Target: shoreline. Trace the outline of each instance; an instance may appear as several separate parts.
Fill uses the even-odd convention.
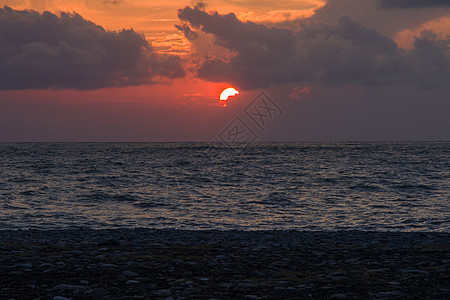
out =
[[[55,230],[0,230],[0,299],[201,299],[430,299],[450,299],[450,233],[442,232],[308,231],[241,231],[154,229],[91,229],[82,228]]]

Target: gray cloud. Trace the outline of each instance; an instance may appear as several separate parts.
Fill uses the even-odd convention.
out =
[[[265,86],[271,81],[284,81],[284,72],[288,58],[294,55],[296,40],[294,33],[286,29],[268,28],[263,25],[250,22],[243,23],[238,20],[234,14],[222,15],[217,13],[209,14],[197,6],[193,8],[187,7],[179,11],[180,20],[187,21],[195,28],[202,27],[202,30],[206,33],[214,35],[216,44],[228,49],[238,54],[228,63],[218,59],[210,60],[206,61],[198,71],[198,75],[202,78],[215,81],[228,81],[232,78],[239,82],[250,87],[257,85]],[[187,37],[192,36],[190,27],[185,25],[178,29],[184,29],[184,32]]]
[[[392,9],[382,8],[380,0],[365,0],[361,1],[349,0],[327,0],[326,5],[315,11],[315,14],[310,19],[315,22],[334,23],[340,16],[349,16],[353,19],[371,28],[376,28],[377,31],[388,36],[393,36],[398,32],[407,29],[415,28],[428,21],[438,18],[450,15],[450,6],[446,7],[430,7],[427,9]]]
[[[381,7],[386,8],[416,8],[437,7],[442,7],[446,6],[450,7],[450,1],[446,0],[379,0],[380,4]]]
[[[184,71],[181,65],[181,60],[175,56],[162,57],[156,54],[151,46],[143,37],[132,30],[123,30],[119,32],[110,32],[76,14],[62,13],[58,16],[49,12],[39,13],[31,10],[19,11],[5,6],[0,9],[0,89],[6,90],[17,89],[39,89],[43,88],[66,89],[93,89],[106,87],[145,84],[151,83],[153,78],[157,76],[175,78],[184,76]]]
[[[414,45],[414,49],[407,53],[406,58],[408,64],[413,72],[411,74],[416,85],[421,88],[436,88],[450,86],[450,38],[443,40],[439,40],[434,33],[428,31],[424,31],[421,36],[415,39]]]
[[[191,27],[214,36],[214,43],[227,49],[234,54],[229,60],[205,57],[205,62],[198,68],[198,76],[206,80],[230,82],[244,89],[260,88],[281,83],[296,83],[315,84],[332,86],[341,85],[382,86],[412,84],[422,88],[435,88],[449,85],[450,72],[448,47],[450,40],[438,40],[436,36],[426,32],[416,39],[415,48],[410,51],[400,49],[392,39],[348,17],[341,17],[333,24],[314,22],[307,22],[301,25],[301,29],[297,31],[269,27],[259,24],[239,21],[234,14],[221,15],[216,12],[210,13],[199,7],[186,7],[178,12],[179,18],[184,24],[180,29],[184,28],[185,34],[191,35]]]

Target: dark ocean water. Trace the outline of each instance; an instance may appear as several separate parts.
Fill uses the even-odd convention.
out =
[[[343,229],[414,231],[450,231],[450,142],[430,143],[299,143],[242,145],[230,148],[225,145],[192,144],[114,143],[33,144],[29,143],[0,144],[0,229],[53,228],[81,227],[100,228],[135,227],[201,229],[243,229],[248,230],[271,229],[332,230]]]

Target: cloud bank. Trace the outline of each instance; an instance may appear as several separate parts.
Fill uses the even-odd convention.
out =
[[[178,15],[183,25],[178,28],[184,31],[185,35],[195,43],[195,31],[212,36],[214,44],[227,49],[231,54],[229,58],[215,57],[204,57],[204,62],[197,68],[197,73],[200,78],[211,81],[232,83],[243,89],[263,88],[282,83],[296,83],[331,86],[342,85],[377,86],[414,85],[420,88],[436,88],[448,86],[450,82],[450,39],[439,39],[431,32],[422,32],[421,36],[416,37],[413,49],[409,51],[399,48],[391,38],[346,16],[339,17],[333,24],[311,21],[302,23],[300,30],[281,29],[251,22],[242,22],[233,14],[222,15],[216,12],[206,12],[203,7],[195,6],[178,10]]]
[[[77,89],[82,90],[109,87],[135,85],[152,83],[158,77],[176,78],[184,76],[184,71],[179,56],[161,56],[156,54],[151,46],[144,37],[138,34],[131,29],[118,32],[107,31],[77,14],[62,13],[58,16],[49,12],[40,13],[32,10],[18,11],[6,6],[0,9],[0,89],[4,90],[25,89]]]
[[[450,1],[446,0],[379,0],[380,2],[380,6],[384,8],[417,8],[438,7],[442,7],[446,6],[450,7]]]

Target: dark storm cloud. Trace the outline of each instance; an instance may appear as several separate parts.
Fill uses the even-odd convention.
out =
[[[450,7],[450,1],[448,0],[379,0],[380,4],[381,7],[386,8],[416,8],[437,7],[441,7],[446,6]]]
[[[398,8],[394,9],[388,8],[382,8],[380,0],[365,0],[361,1],[353,0],[327,0],[326,4],[321,8],[316,10],[314,15],[310,19],[316,22],[333,23],[341,16],[348,16],[370,28],[376,28],[377,31],[388,36],[393,36],[397,33],[406,29],[414,29],[429,21],[443,17],[449,16],[450,12],[450,6],[446,7],[430,7],[426,9],[404,9]]]
[[[228,63],[219,59],[207,60],[199,70],[199,76],[205,79],[216,81],[227,81],[232,78],[241,83],[253,88],[255,84],[265,86],[271,81],[283,81],[284,73],[286,66],[287,58],[292,57],[294,53],[296,41],[294,33],[288,30],[273,28],[268,28],[263,25],[250,22],[243,23],[238,20],[234,14],[222,15],[217,13],[209,14],[197,6],[193,8],[187,7],[183,10],[179,10],[179,16],[181,20],[187,21],[195,28],[201,27],[204,32],[214,35],[216,44],[226,48],[238,54]],[[191,35],[190,27],[185,25],[183,27],[185,35]]]
[[[446,86],[450,87],[450,38],[443,40],[439,40],[434,33],[428,31],[424,31],[421,36],[415,39],[414,45],[414,49],[407,53],[406,58],[408,64],[412,70],[416,70],[411,75],[419,88],[437,88]]]
[[[162,76],[172,78],[184,76],[184,71],[179,58],[175,56],[161,57],[154,52],[152,46],[140,35],[131,30],[123,30],[119,32],[110,32],[76,14],[62,13],[58,16],[48,12],[40,13],[33,11],[18,11],[8,7],[0,8],[0,89],[39,89],[43,88],[66,89],[92,89],[115,86],[136,85],[150,83],[155,76]]]
[[[230,50],[234,55],[228,60],[217,58],[205,58],[205,62],[198,68],[198,76],[207,80],[235,83],[238,87],[249,89],[265,87],[280,83],[295,83],[300,82],[309,84],[378,86],[408,84],[414,84],[423,88],[434,88],[448,85],[450,76],[448,50],[450,40],[438,40],[436,36],[426,33],[416,40],[415,47],[412,51],[400,50],[392,39],[348,17],[341,17],[333,24],[310,22],[303,24],[298,32],[290,30],[273,28],[250,22],[240,22],[234,14],[221,15],[216,12],[209,13],[198,7],[179,9],[179,17],[184,23],[185,34],[190,34],[192,27],[214,36],[214,43]]]

